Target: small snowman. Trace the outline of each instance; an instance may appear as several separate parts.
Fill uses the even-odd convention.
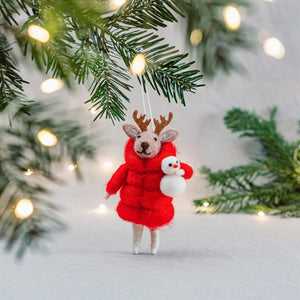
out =
[[[169,156],[165,158],[164,158],[161,163],[161,167],[162,171],[166,174],[161,180],[160,185],[160,189],[163,194],[170,197],[174,197],[178,196],[183,193],[186,187],[186,182],[184,178],[182,177],[185,173],[183,169],[180,169],[180,163],[178,159],[174,156]]]

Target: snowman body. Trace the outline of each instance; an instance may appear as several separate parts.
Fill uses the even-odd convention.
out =
[[[161,167],[162,171],[166,174],[161,180],[160,185],[160,189],[163,194],[170,197],[174,197],[178,196],[183,193],[186,187],[186,182],[184,178],[182,177],[185,173],[184,170],[180,169],[180,163],[178,159],[174,156],[169,156],[162,160]]]

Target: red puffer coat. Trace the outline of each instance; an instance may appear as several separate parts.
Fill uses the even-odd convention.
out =
[[[145,159],[139,158],[134,151],[134,139],[129,139],[125,148],[125,159],[126,163],[120,166],[108,183],[106,188],[107,194],[116,194],[121,187],[120,194],[120,201],[117,207],[117,212],[120,217],[125,220],[131,222],[144,225],[148,227],[152,230],[167,224],[173,219],[174,213],[174,208],[172,202],[173,198],[164,195],[160,190],[160,182],[164,174],[161,169],[161,162],[165,157],[172,156],[176,156],[176,147],[170,142],[163,144],[160,153],[153,158]],[[192,168],[186,164],[181,163],[181,167],[185,172],[184,178],[189,179],[193,174]]]

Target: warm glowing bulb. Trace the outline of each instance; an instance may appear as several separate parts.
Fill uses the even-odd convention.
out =
[[[27,176],[31,176],[34,172],[33,170],[29,168],[30,169],[26,169],[28,170],[23,173]]]
[[[64,85],[63,81],[60,79],[51,78],[44,81],[43,81],[40,87],[41,91],[45,93],[52,93],[61,89]]]
[[[14,212],[17,218],[22,219],[24,219],[28,217],[32,214],[34,209],[31,200],[27,199],[23,199],[19,200],[15,208]]]
[[[77,167],[77,165],[71,164],[68,166],[68,170],[71,172],[74,171]]]
[[[209,205],[209,203],[208,202],[204,202],[203,205],[204,207],[208,207]]]
[[[267,55],[271,56],[277,59],[280,59],[284,57],[285,53],[285,49],[284,45],[276,38],[272,37],[265,40],[263,45],[264,51]]]
[[[144,74],[146,65],[146,60],[143,54],[137,54],[132,61],[130,67],[130,71],[131,73],[136,75],[140,75]]]
[[[90,109],[91,114],[96,114],[96,108],[94,107]]]
[[[126,1],[127,0],[110,0],[109,3],[110,9],[112,10],[116,10],[120,8]]]
[[[193,46],[196,46],[201,43],[203,35],[201,30],[199,29],[194,29],[191,33],[190,37],[190,41]]]
[[[112,168],[113,164],[112,162],[108,161],[103,163],[104,168]]]
[[[241,22],[241,18],[239,12],[236,7],[230,6],[226,6],[223,11],[223,15],[226,27],[231,30],[237,30],[240,26]]]
[[[258,214],[259,217],[264,217],[265,215],[266,214],[262,211],[259,211]]]
[[[49,32],[44,28],[37,25],[30,25],[28,28],[27,32],[30,37],[39,41],[43,43],[45,43],[49,41],[50,36]]]
[[[47,147],[51,147],[56,145],[57,143],[57,137],[51,132],[47,130],[40,130],[37,135],[38,139],[42,145],[46,146]]]
[[[105,204],[100,204],[99,207],[98,211],[101,213],[105,213],[107,210],[107,208]]]

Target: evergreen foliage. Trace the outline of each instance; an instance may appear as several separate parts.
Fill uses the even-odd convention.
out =
[[[240,137],[248,137],[253,139],[261,145],[261,153],[255,157],[251,158],[252,162],[246,165],[234,167],[228,170],[221,170],[214,172],[210,169],[206,167],[201,168],[201,173],[205,175],[208,181],[210,186],[221,189],[219,194],[194,201],[195,205],[200,208],[198,212],[223,212],[228,213],[234,211],[243,211],[253,213],[260,211],[272,214],[279,214],[283,216],[287,216],[300,217],[300,140],[293,142],[286,141],[277,131],[275,119],[276,109],[271,109],[269,119],[266,119],[252,112],[235,108],[228,112],[224,118],[225,124],[230,131],[240,133]],[[204,202],[210,203],[210,209],[205,209],[201,208]]]
[[[174,100],[185,104],[184,91],[193,92],[198,85],[198,80],[202,78],[198,71],[190,69],[192,63],[183,61],[187,55],[181,54],[172,46],[163,43],[164,39],[159,37],[155,32],[160,27],[166,27],[168,22],[177,22],[175,14],[184,15],[184,2],[180,0],[129,0],[115,12],[110,9],[108,0],[89,1],[75,0],[14,0],[10,1],[0,0],[1,23],[0,28],[2,35],[13,35],[24,55],[31,58],[40,70],[48,73],[53,77],[62,79],[69,86],[74,85],[74,78],[80,84],[90,82],[90,91],[91,97],[86,101],[97,110],[95,120],[104,116],[112,120],[124,120],[126,113],[126,102],[130,102],[126,92],[131,91],[132,87],[129,83],[130,78],[127,69],[135,55],[142,53],[146,59],[146,73],[139,78],[145,89],[147,80],[152,88],[159,93],[163,93],[169,101]],[[51,39],[46,43],[42,43],[31,38],[27,35],[27,29],[32,24],[38,25],[48,30]],[[2,46],[2,50],[4,78],[10,74],[18,75],[15,66],[11,66],[10,56],[10,48]],[[19,77],[18,86],[10,85],[16,96],[16,89],[22,89],[23,79]],[[1,94],[0,106],[6,105],[9,101]],[[9,102],[19,101],[20,97],[12,97]]]
[[[252,32],[249,26],[246,25],[242,19],[241,26],[236,30],[232,30],[226,27],[224,22],[223,11],[226,6],[233,6],[238,8],[249,9],[249,2],[244,0],[187,0],[186,11],[186,16],[187,30],[186,34],[187,42],[192,50],[196,49],[197,57],[202,71],[207,77],[212,78],[221,72],[228,74],[233,71],[239,71],[244,68],[234,55],[234,52],[238,49],[248,50],[252,48],[253,41]],[[202,33],[202,41],[194,47],[189,41],[191,34],[194,29],[200,29]]]
[[[27,106],[30,115],[24,114],[21,107],[15,114],[13,126],[0,125],[0,239],[5,240],[7,251],[16,248],[18,258],[22,257],[28,247],[37,247],[44,240],[55,231],[64,229],[64,225],[56,213],[57,209],[55,205],[48,200],[44,197],[51,192],[47,186],[50,182],[57,183],[63,183],[54,168],[57,163],[68,160],[70,164],[76,165],[75,172],[80,179],[80,169],[79,158],[93,159],[95,155],[95,147],[90,144],[90,137],[76,121],[65,120],[65,112],[59,112],[51,105],[34,103]],[[28,219],[17,219],[14,213],[14,208],[17,202],[25,197],[33,202],[34,212]],[[47,129],[56,135],[58,142],[55,147],[45,147],[37,140],[37,133],[42,129]],[[56,116],[56,120],[46,116],[52,111]],[[30,176],[26,176],[25,173],[30,168],[34,173]],[[2,118],[5,111],[0,114]]]

